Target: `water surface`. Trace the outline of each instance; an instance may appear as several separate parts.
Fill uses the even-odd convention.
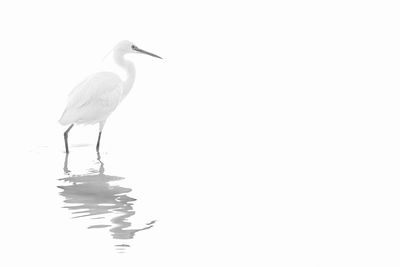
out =
[[[63,169],[65,176],[58,179],[61,183],[57,187],[62,190],[59,194],[64,198],[65,205],[61,207],[67,209],[71,212],[73,219],[88,219],[86,222],[88,229],[97,229],[102,228],[108,231],[112,239],[119,241],[115,246],[118,252],[124,252],[126,248],[130,247],[130,243],[137,232],[143,231],[154,227],[155,220],[150,221],[144,225],[139,226],[132,223],[135,213],[134,205],[137,200],[131,195],[132,189],[118,185],[118,182],[126,178],[118,176],[105,174],[105,164],[101,159],[101,155],[97,153],[97,158],[93,161],[93,165],[88,168],[82,173],[75,173],[69,163],[69,153],[65,157]]]

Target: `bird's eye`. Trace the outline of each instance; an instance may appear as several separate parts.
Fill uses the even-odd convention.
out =
[[[136,50],[138,48],[134,45],[133,45],[130,47],[134,50]]]

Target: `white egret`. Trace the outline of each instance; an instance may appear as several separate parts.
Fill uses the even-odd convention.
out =
[[[113,48],[113,56],[115,63],[125,71],[127,75],[125,80],[121,79],[118,75],[112,72],[98,72],[88,77],[74,88],[69,95],[66,107],[59,121],[63,125],[70,125],[64,133],[64,138],[66,153],[69,153],[68,144],[68,133],[75,124],[94,124],[99,123],[99,133],[96,148],[99,152],[100,140],[103,128],[108,117],[131,90],[135,77],[135,68],[133,63],[125,59],[125,55],[132,53],[141,53],[162,59],[158,56],[139,48],[129,41],[121,41]]]

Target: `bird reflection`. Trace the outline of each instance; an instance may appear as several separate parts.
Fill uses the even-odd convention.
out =
[[[117,181],[124,179],[123,177],[104,175],[104,164],[101,160],[101,154],[97,153],[97,160],[100,164],[99,170],[93,169],[89,169],[87,174],[81,175],[70,175],[71,171],[68,168],[68,158],[69,154],[66,154],[64,164],[64,173],[69,176],[64,178],[58,179],[69,184],[57,187],[63,190],[59,194],[66,198],[64,201],[67,205],[63,207],[70,210],[74,218],[88,217],[92,219],[88,229],[99,228],[108,228],[113,238],[125,243],[115,245],[118,251],[123,252],[128,245],[126,241],[133,238],[136,233],[153,227],[155,221],[151,221],[141,228],[131,228],[132,224],[128,219],[135,214],[133,207],[135,199],[127,195],[132,189],[110,184],[110,182]],[[107,223],[99,223],[105,220],[107,216],[111,217]]]

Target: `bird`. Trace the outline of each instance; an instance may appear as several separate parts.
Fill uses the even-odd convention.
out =
[[[96,151],[99,152],[101,135],[106,121],[110,115],[127,95],[131,91],[136,75],[136,71],[135,66],[132,61],[126,59],[125,56],[132,53],[143,54],[162,59],[160,56],[154,54],[141,49],[128,40],[124,40],[116,44],[112,51],[114,63],[126,72],[126,78],[122,79],[119,75],[113,72],[104,71],[95,73],[89,76],[80,83],[72,90],[68,96],[68,100],[65,109],[58,122],[63,126],[70,125],[64,133],[65,152],[69,154],[68,141],[68,133],[75,124],[81,124],[85,125],[92,124],[99,124],[99,130],[96,148]]]

